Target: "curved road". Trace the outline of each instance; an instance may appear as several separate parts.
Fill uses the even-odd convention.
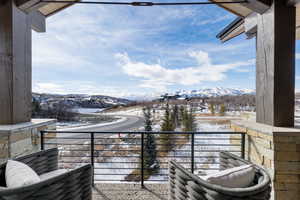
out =
[[[104,125],[102,124],[84,127],[72,128],[71,130],[69,129],[65,129],[57,130],[62,132],[67,131],[65,132],[69,131],[82,132],[80,131],[87,132],[121,132],[132,131],[132,129],[139,128],[143,126],[144,124],[144,120],[142,117],[125,115],[114,115],[117,117],[125,117],[126,119],[127,120],[123,121],[117,123]],[[66,138],[66,137],[71,139],[62,139],[62,141],[67,142],[75,142],[77,137],[77,139],[83,138],[87,138],[85,133],[57,133],[57,136]],[[104,134],[108,136],[113,134]],[[60,142],[59,138],[56,142]],[[88,138],[91,134],[87,134],[89,135]],[[96,133],[95,136],[96,138]]]
[[[80,131],[99,132],[110,132],[108,131],[115,132],[130,131],[130,130],[141,127],[144,123],[144,119],[142,117],[125,115],[116,115],[116,117],[125,117],[126,119],[127,120],[118,123],[112,124],[103,125],[99,124],[99,126],[95,125],[94,125],[91,127],[80,127],[72,129],[74,131]]]

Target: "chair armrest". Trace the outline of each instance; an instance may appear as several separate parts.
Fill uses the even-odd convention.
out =
[[[42,181],[41,182],[23,187],[14,188],[10,189],[0,190],[0,199],[6,199],[15,200],[24,199],[29,200],[44,199],[42,200],[59,199],[63,200],[65,199],[69,199],[92,200],[92,165],[88,164],[73,170],[46,180]]]
[[[182,166],[174,161],[169,161],[169,199],[176,199],[177,195],[181,199],[214,199],[216,195],[220,197],[219,199],[251,199],[268,200],[270,196],[271,188],[271,183],[270,178],[266,171],[256,165],[257,171],[261,176],[261,179],[258,184],[244,188],[230,188],[210,183],[193,174],[187,170]]]
[[[58,168],[58,149],[56,148],[51,148],[53,149],[48,149],[24,156],[19,157],[14,160],[16,160],[24,163],[31,167],[38,175],[52,171],[57,170]]]

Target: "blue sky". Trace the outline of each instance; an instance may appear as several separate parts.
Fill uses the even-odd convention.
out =
[[[150,95],[165,92],[170,92],[182,89],[190,90],[211,87],[223,87],[255,89],[255,40],[246,40],[244,35],[223,44],[214,37],[218,32],[236,17],[232,14],[214,5],[200,6],[144,7],[111,6],[89,5],[75,5],[47,19],[47,33],[33,33],[33,91],[37,92],[60,93],[64,94],[69,93],[102,94],[121,97],[128,97]],[[299,85],[297,80],[297,89]]]

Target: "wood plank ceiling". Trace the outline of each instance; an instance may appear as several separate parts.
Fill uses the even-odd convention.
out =
[[[38,9],[41,13],[47,17],[52,15],[70,6],[75,5],[72,3],[48,3],[44,5]],[[73,0],[63,0],[66,1],[75,1]]]

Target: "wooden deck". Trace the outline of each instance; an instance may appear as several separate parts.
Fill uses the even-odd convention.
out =
[[[136,184],[116,183],[103,183],[99,184],[96,184],[94,189],[93,192],[93,200],[167,200],[168,188],[168,184],[161,184],[163,183],[155,184],[145,184],[145,188],[143,190],[140,185],[141,184]]]

